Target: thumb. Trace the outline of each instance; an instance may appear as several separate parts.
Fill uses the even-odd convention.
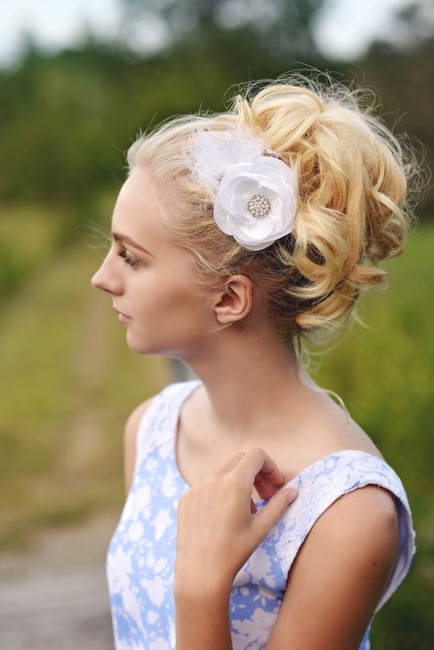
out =
[[[255,517],[255,525],[258,529],[258,533],[262,534],[262,540],[266,537],[273,526],[284,513],[292,502],[296,499],[298,492],[294,487],[289,487],[281,490],[274,495]]]

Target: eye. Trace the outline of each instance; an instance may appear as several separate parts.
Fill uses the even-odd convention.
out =
[[[134,258],[134,256],[127,250],[124,249],[118,252],[118,256],[122,259],[125,264],[131,267],[133,267],[140,264],[140,262]]]

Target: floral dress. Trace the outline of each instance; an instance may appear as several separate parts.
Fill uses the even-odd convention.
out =
[[[184,402],[201,383],[195,381],[169,385],[155,398],[141,421],[137,441],[137,453],[133,483],[120,520],[109,547],[107,565],[116,650],[175,650],[174,598],[172,593],[176,539],[177,503],[180,495],[189,488],[178,471],[175,452],[176,433],[180,411]],[[309,466],[289,483],[299,490],[299,495],[235,577],[230,600],[230,614],[233,650],[259,650],[264,648],[281,606],[289,570],[305,538],[319,517],[338,498],[358,488],[372,484],[388,489],[396,498],[400,525],[400,549],[394,572],[377,610],[386,602],[408,572],[414,550],[414,535],[407,498],[400,479],[383,460],[361,451],[348,450],[335,453]],[[369,650],[369,628],[359,650]],[[260,501],[257,505],[259,510],[266,502]]]

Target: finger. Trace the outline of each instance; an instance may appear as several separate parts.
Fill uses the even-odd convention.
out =
[[[247,482],[253,484],[257,476],[261,473],[270,484],[278,487],[282,485],[285,479],[276,464],[266,452],[257,446],[248,452],[239,461],[237,469]]]
[[[237,452],[228,459],[217,471],[224,473],[227,473],[231,471],[236,468],[242,459],[245,455],[243,452]]]
[[[290,487],[281,490],[275,494],[261,511],[255,515],[254,526],[258,529],[258,533],[261,541],[267,536],[273,526],[284,513],[288,507],[296,498],[298,494],[297,489]]]
[[[268,480],[266,476],[260,471],[256,476],[254,482],[254,486],[257,492],[261,499],[268,500],[275,494],[278,489],[278,487],[271,485]]]
[[[274,460],[263,450],[259,448],[256,448],[251,451],[253,458],[257,457],[257,462],[260,467],[258,474],[262,475],[268,483],[274,486],[279,487],[283,484],[284,478],[280,470]]]

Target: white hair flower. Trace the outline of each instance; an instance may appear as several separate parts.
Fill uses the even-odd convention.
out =
[[[231,166],[223,177],[214,204],[214,217],[219,228],[225,233],[234,237],[239,244],[249,250],[256,251],[264,249],[280,238],[290,233],[294,226],[296,207],[296,182],[294,172],[279,159],[261,156],[254,163],[242,163]]]
[[[189,164],[194,178],[206,188],[214,202],[214,217],[218,226],[224,233],[233,237],[243,247],[252,251],[262,250],[278,239],[290,233],[294,225],[297,203],[297,185],[295,176],[290,167],[276,157],[268,145],[259,138],[250,138],[241,128],[233,128],[223,132],[204,130],[200,130],[195,134],[189,156]]]

